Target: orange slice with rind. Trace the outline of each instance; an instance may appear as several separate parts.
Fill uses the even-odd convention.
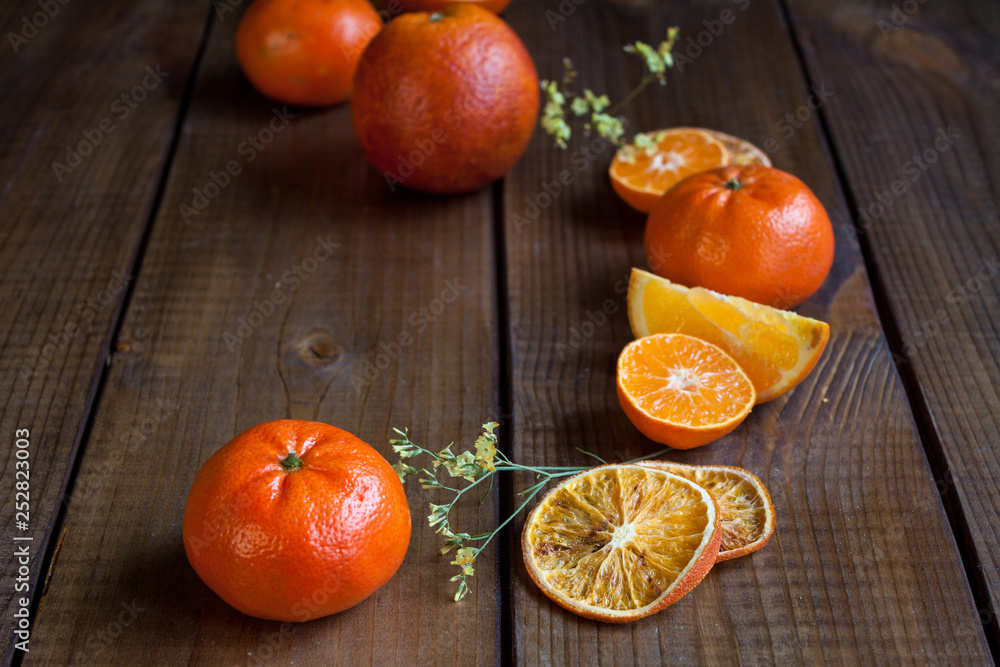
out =
[[[661,610],[683,597],[702,580],[716,560],[721,539],[716,502],[707,489],[682,476],[657,469],[630,464],[612,464],[594,468],[567,479],[547,493],[527,517],[522,535],[522,551],[527,571],[543,593],[559,605],[581,616],[613,623],[631,622]]]
[[[655,334],[637,339],[625,346],[618,359],[616,382],[620,404],[630,420],[644,435],[657,442],[679,449],[690,449],[718,439],[735,429],[747,416],[755,402],[756,393],[750,380],[735,360],[719,347],[700,339],[682,334]]]
[[[721,544],[717,562],[740,557],[754,552],[766,545],[774,532],[776,517],[773,504],[766,488],[758,477],[741,468],[721,465],[690,465],[657,460],[641,462],[637,464],[679,475],[695,482],[707,489],[717,502],[722,535]]]
[[[773,400],[800,383],[816,365],[829,339],[829,324],[820,321],[732,296],[727,296],[699,287],[688,288],[642,270],[633,268],[628,290],[628,315],[633,334],[638,338],[657,333],[682,333],[700,338],[723,349],[737,361],[752,381],[757,393],[757,403]]]

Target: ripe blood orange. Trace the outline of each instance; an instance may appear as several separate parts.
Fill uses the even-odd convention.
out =
[[[411,533],[410,514],[402,484],[392,467],[372,448],[346,431],[321,423],[296,420],[281,420],[261,424],[245,431],[211,456],[197,473],[186,503],[182,532],[184,546],[191,565],[204,582],[226,602],[246,614],[260,618],[287,621],[305,621],[342,611],[364,600],[392,577],[403,561]]]
[[[396,184],[433,193],[455,193],[475,190],[501,177],[521,157],[533,133],[539,106],[539,84],[533,63],[520,39],[503,21],[487,10],[468,4],[453,4],[441,12],[404,14],[392,20],[369,45],[359,62],[351,104],[354,127],[364,152],[393,188]]]

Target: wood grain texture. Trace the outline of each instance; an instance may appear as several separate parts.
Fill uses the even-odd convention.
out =
[[[360,153],[345,105],[321,111],[285,110],[254,93],[238,71],[233,50],[234,19],[214,24],[160,212],[123,327],[67,519],[65,536],[35,628],[37,645],[25,663],[56,664],[492,664],[496,656],[498,612],[493,559],[479,559],[471,593],[461,605],[452,603],[454,567],[438,554],[442,540],[426,525],[427,503],[441,498],[408,482],[414,532],[407,558],[398,574],[367,601],[341,614],[298,626],[262,621],[235,612],[198,580],[185,558],[180,531],[186,494],[201,463],[236,434],[256,423],[287,417],[326,421],[353,432],[390,459],[391,426],[409,426],[414,440],[433,447],[472,441],[481,424],[496,414],[498,385],[495,273],[490,191],[446,199],[391,190]],[[463,505],[454,521],[470,529],[496,522],[496,503]],[[224,187],[207,187],[231,160],[241,169]],[[195,201],[197,188],[209,201],[196,215],[179,208]],[[124,605],[141,608],[127,626],[117,627]],[[263,144],[250,160],[249,135]]]
[[[84,3],[45,3],[52,15],[44,13],[36,0],[5,2],[0,9],[0,85],[4,102],[0,107],[0,302],[5,316],[0,321],[0,431],[3,435],[2,475],[3,539],[0,543],[0,560],[14,564],[12,535],[31,536],[30,593],[15,588],[16,565],[0,571],[0,625],[6,638],[11,638],[15,600],[38,592],[45,548],[49,544],[62,497],[108,353],[108,348],[174,133],[176,118],[204,30],[207,8],[204,2],[115,1],[102,3],[99,12]],[[30,530],[15,528],[15,430],[30,431]],[[13,643],[4,641],[3,663],[11,660]]]
[[[948,499],[956,500],[971,541],[972,566],[986,582],[988,604],[978,611],[1000,643],[1000,448],[1000,207],[1000,159],[995,148],[1000,142],[1000,86],[1000,6],[993,2],[909,3],[857,2],[790,2],[791,15],[812,76],[828,80],[836,93],[825,107],[834,147],[842,163],[858,221],[869,246],[901,337],[900,362],[916,376],[918,400],[932,443],[943,459],[939,486]]]
[[[562,56],[570,56],[580,73],[577,83],[620,99],[638,79],[639,65],[618,54],[620,46],[636,39],[657,43],[671,24],[682,28],[680,48],[690,60],[668,74],[668,86],[656,89],[630,113],[634,131],[681,125],[707,126],[744,137],[769,148],[774,164],[801,177],[827,206],[837,230],[837,263],[822,290],[799,311],[831,322],[832,340],[817,368],[794,392],[756,409],[742,427],[715,444],[669,457],[680,462],[737,464],[759,475],[769,488],[778,513],[777,530],[769,545],[757,554],[721,565],[690,595],[662,613],[626,626],[605,625],[576,617],[548,601],[529,580],[521,563],[517,524],[511,542],[515,661],[520,664],[855,664],[908,663],[989,664],[990,656],[959,556],[899,378],[881,333],[847,210],[814,118],[786,136],[779,122],[810,98],[775,3],[666,3],[638,8],[590,1],[557,20],[558,7],[513,3],[506,17],[527,43],[543,78],[560,77]],[[605,172],[612,152],[594,141],[588,158],[579,139],[562,153],[539,133],[525,158],[506,179],[504,200],[514,413],[514,457],[522,462],[554,465],[584,462],[576,446],[611,460],[624,460],[657,449],[627,422],[614,394],[614,362],[630,335],[622,290],[630,267],[645,265],[641,242],[644,219],[615,198]],[[733,18],[712,36],[709,25],[727,9]],[[570,183],[556,196],[552,184],[564,170]]]

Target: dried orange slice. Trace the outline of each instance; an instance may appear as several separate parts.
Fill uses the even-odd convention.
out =
[[[769,401],[792,389],[814,368],[829,339],[829,325],[820,321],[739,298],[720,294],[703,288],[688,288],[642,270],[633,268],[628,291],[628,314],[633,334],[638,338],[656,333],[682,333],[700,338],[722,348],[736,360],[753,383],[757,393],[757,403]]]
[[[730,164],[741,165],[749,165],[753,164],[770,167],[772,164],[766,152],[750,142],[734,136],[714,130],[705,129],[704,131],[722,143],[730,153]]]
[[[643,141],[655,143],[655,149],[645,150],[636,146],[636,141],[620,149],[613,159],[609,169],[613,189],[627,203],[640,212],[649,213],[662,194],[673,185],[689,175],[729,164],[730,159],[729,152],[724,144],[707,132],[698,128],[682,127],[641,134],[638,138],[640,145]]]
[[[522,552],[528,573],[545,595],[566,609],[585,617],[611,622],[628,622],[650,615],[677,601],[702,580],[716,560],[721,539],[716,502],[705,488],[683,477],[657,469],[626,464],[603,465],[569,478],[550,491],[528,515],[522,535]]]
[[[686,465],[663,461],[645,461],[638,464],[673,473],[691,480],[706,488],[717,502],[722,535],[722,539],[717,562],[736,558],[757,551],[767,543],[775,529],[775,511],[768,492],[759,478],[742,468],[717,465]]]
[[[730,432],[746,418],[755,402],[756,393],[750,380],[734,359],[717,346],[692,336],[680,334],[656,334],[637,339],[626,346],[619,356],[617,370],[617,386],[620,403],[632,423],[645,435],[651,439],[678,449],[687,449],[706,444]]]

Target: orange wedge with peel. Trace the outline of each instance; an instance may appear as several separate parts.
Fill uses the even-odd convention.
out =
[[[690,175],[730,164],[730,154],[724,143],[706,131],[698,128],[680,127],[638,135],[636,140],[618,150],[610,165],[609,172],[613,189],[629,205],[640,212],[649,213],[664,192],[676,183]]]
[[[633,334],[638,338],[656,333],[681,333],[700,338],[723,349],[736,360],[753,383],[757,394],[756,403],[769,401],[785,393],[801,382],[816,365],[829,339],[829,325],[817,320],[731,296],[727,296],[699,287],[688,288],[642,270],[633,268],[628,290],[628,315]]]
[[[634,621],[661,610],[684,596],[700,582],[716,561],[721,538],[716,502],[705,488],[685,478],[662,470],[629,464],[612,464],[598,467],[573,476],[552,489],[527,516],[522,536],[522,551],[527,571],[544,594],[563,607],[584,617],[615,623]]]
[[[631,422],[648,438],[678,449],[687,449],[703,445],[722,437],[734,429],[746,418],[755,402],[756,393],[750,380],[734,359],[717,346],[703,340],[683,334],[654,334],[633,341],[626,345],[618,359],[616,382],[620,404]]]
[[[706,488],[717,502],[722,533],[722,539],[717,562],[733,559],[757,551],[769,541],[775,529],[775,511],[768,492],[759,478],[742,468],[718,465],[688,465],[656,460],[641,462],[637,464],[676,474],[691,480]]]

